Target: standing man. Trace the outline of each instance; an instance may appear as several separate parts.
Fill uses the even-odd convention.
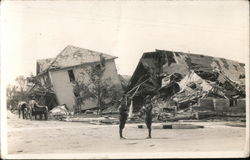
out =
[[[127,109],[127,98],[124,94],[123,96],[120,103],[119,112],[120,116],[119,118],[120,122],[119,127],[119,131],[120,139],[125,139],[122,134],[122,130],[124,129],[126,121],[128,116]]]
[[[148,129],[148,135],[147,139],[150,139],[151,137],[151,133],[152,117],[152,110],[153,106],[151,100],[151,96],[149,95],[147,95],[145,99],[145,104],[142,109],[142,110],[145,114],[145,122]]]

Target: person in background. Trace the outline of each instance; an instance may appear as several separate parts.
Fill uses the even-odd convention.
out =
[[[151,132],[152,118],[152,111],[153,105],[151,100],[151,96],[149,95],[147,95],[145,99],[145,105],[142,107],[141,112],[145,114],[145,122],[148,129],[148,135],[147,139],[152,138],[151,136]]]
[[[120,102],[119,111],[119,116],[120,114],[119,120],[120,124],[119,122],[119,131],[120,139],[125,139],[123,136],[122,132],[125,126],[126,121],[128,117],[127,104],[127,97],[124,95],[121,100]]]

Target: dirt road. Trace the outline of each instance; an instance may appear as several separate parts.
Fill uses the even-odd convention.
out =
[[[153,139],[144,139],[147,135],[147,129],[138,129],[136,124],[127,124],[123,135],[128,138],[125,140],[120,140],[118,134],[118,125],[93,125],[84,123],[74,122],[50,121],[40,121],[20,120],[16,115],[12,114],[8,116],[8,154],[31,154],[36,153],[40,154],[55,153],[90,153],[94,152],[101,153],[123,153],[127,152],[136,153],[141,152],[145,153],[156,152],[221,152],[225,151],[229,152],[236,151],[243,151],[245,146],[246,139],[245,131],[247,130],[243,127],[233,127],[224,125],[226,122],[195,122],[195,124],[202,125],[206,128],[192,129],[153,129],[152,133]]]

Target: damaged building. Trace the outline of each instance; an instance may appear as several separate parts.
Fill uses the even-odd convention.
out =
[[[48,95],[44,98],[54,97],[50,100],[47,100],[46,104],[48,105],[49,101],[51,101],[51,106],[66,104],[69,110],[73,111],[77,108],[81,110],[91,109],[97,107],[97,98],[92,98],[84,99],[80,105],[77,101],[86,95],[82,94],[86,92],[75,93],[76,82],[84,84],[89,88],[93,88],[93,83],[91,78],[93,77],[93,68],[98,68],[102,72],[101,76],[100,83],[107,81],[110,86],[115,86],[118,90],[122,90],[121,82],[117,73],[115,62],[116,57],[106,54],[86,49],[81,48],[74,46],[70,45],[65,48],[54,58],[52,58],[37,60],[37,74],[35,77],[39,82],[40,85],[43,89],[38,89],[39,87],[34,87],[30,91],[31,94],[35,90],[39,90],[39,93]],[[42,92],[46,87],[47,91]]]
[[[230,60],[202,55],[179,52],[161,50],[157,50],[154,52],[147,52],[143,54],[134,72],[126,89],[126,93],[131,97],[134,111],[139,110],[143,104],[145,96],[149,94],[160,98],[164,103],[166,107],[171,106],[177,106],[179,109],[188,107],[194,105],[199,105],[208,99],[212,100],[215,99],[222,100],[225,105],[227,101],[229,106],[235,106],[239,101],[241,104],[245,97],[245,70],[244,65],[245,64]],[[206,103],[214,103],[210,101]]]

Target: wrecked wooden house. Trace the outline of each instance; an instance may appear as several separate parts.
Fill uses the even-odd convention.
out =
[[[165,105],[177,106],[179,109],[200,103],[201,99],[209,98],[214,99],[226,99],[229,103],[230,107],[236,105],[238,100],[245,98],[245,72],[244,65],[245,64],[230,60],[202,55],[179,52],[161,50],[157,50],[154,52],[147,52],[143,54],[129,82],[126,92],[132,99],[133,107],[135,111],[139,109],[143,105],[144,99],[147,94],[154,96],[156,95],[166,102]]]
[[[84,85],[86,90],[90,91],[94,89],[93,77],[98,76],[93,74],[93,71],[98,69],[101,73],[99,79],[100,84],[107,81],[109,86],[114,86],[118,91],[122,90],[121,82],[117,73],[115,62],[116,57],[106,54],[86,49],[81,48],[74,46],[70,45],[65,48],[54,58],[43,59],[37,60],[37,73],[36,77],[41,85],[42,86],[50,86],[48,87],[43,87],[49,90],[46,94],[54,96],[53,105],[57,104],[58,105],[66,104],[70,111],[75,111],[76,109],[81,110],[85,110],[97,107],[98,100],[94,96],[86,98],[86,92],[84,92],[84,88],[77,88],[80,84]],[[109,103],[110,99],[106,97],[105,102]]]
[[[37,83],[36,83],[27,91],[27,95],[29,99],[33,99],[37,101],[40,105],[47,106],[50,111],[53,107],[58,105],[58,101],[57,101],[55,92],[49,87],[47,86],[42,86],[41,84]],[[37,79],[34,77],[32,77],[32,79]]]

